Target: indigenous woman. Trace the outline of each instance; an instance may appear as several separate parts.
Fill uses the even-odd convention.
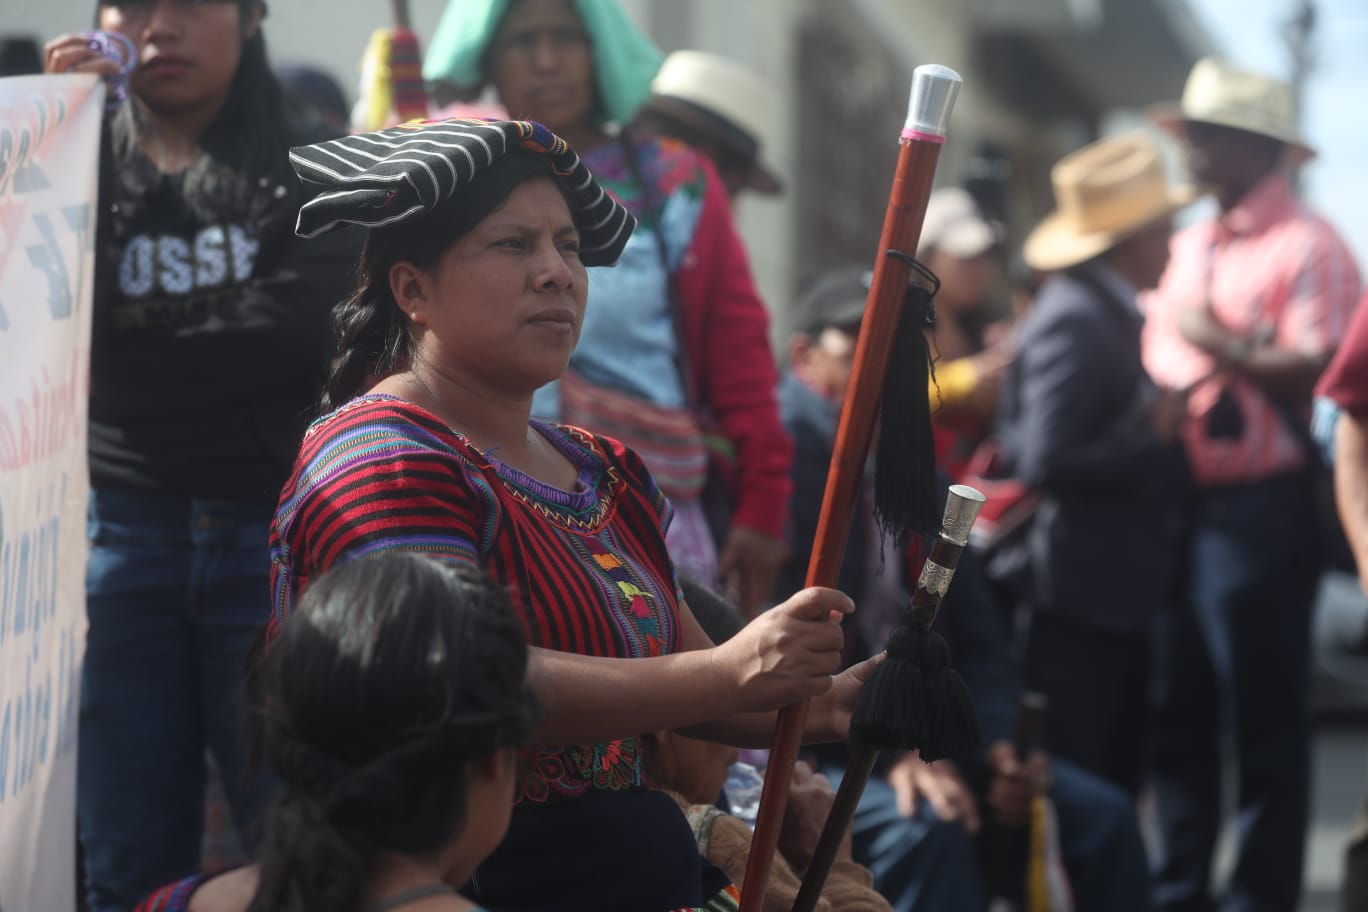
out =
[[[291,228],[301,200],[287,158],[289,147],[324,137],[302,134],[290,123],[265,51],[262,0],[102,0],[96,18],[102,32],[65,35],[47,45],[47,72],[95,72],[111,77],[110,98],[128,97],[107,118],[100,192],[90,382],[89,629],[82,681],[77,800],[88,904],[93,912],[125,912],[157,885],[199,870],[207,752],[221,775],[239,830],[251,841],[250,819],[263,807],[269,783],[243,781],[239,692],[243,658],[259,624],[268,583],[266,541],[272,508],[309,418],[327,362],[327,313],[346,292],[345,276],[358,248],[345,234],[317,242],[294,238]],[[106,51],[126,40],[137,65],[125,83]]]
[[[469,912],[476,908],[455,891],[498,843],[508,824],[516,775],[515,748],[525,743],[533,729],[533,700],[525,682],[528,647],[504,591],[476,568],[395,552],[341,565],[318,579],[280,631],[255,679],[265,753],[282,787],[269,814],[260,864],[211,878],[192,877],[155,893],[138,912],[307,912],[324,909],[342,912]]]
[[[602,190],[566,143],[539,125],[523,122],[446,121],[412,125],[294,150],[295,170],[319,192],[300,212],[299,231],[307,236],[350,221],[370,228],[356,293],[336,313],[341,346],[326,393],[328,413],[311,427],[279,506],[272,537],[278,622],[310,580],[337,563],[375,552],[411,550],[484,568],[509,591],[534,646],[529,678],[545,710],[532,753],[524,761],[509,835],[467,886],[470,897],[496,910],[729,909],[735,898],[724,874],[703,860],[676,802],[644,782],[637,734],[677,729],[749,746],[762,746],[772,730],[774,708],[815,695],[809,733],[812,738],[843,738],[866,666],[833,680],[842,643],[838,619],[852,604],[833,590],[806,590],[766,613],[723,646],[713,647],[680,597],[664,539],[673,510],[638,457],[620,444],[579,429],[531,420],[533,394],[563,374],[585,319],[588,267],[612,265],[635,225],[630,214]]]
[[[511,115],[542,123],[569,141],[609,192],[635,215],[642,226],[627,244],[617,269],[595,276],[583,333],[564,378],[539,390],[533,414],[584,426],[633,445],[676,508],[668,545],[681,571],[721,584],[749,617],[767,602],[784,559],[783,522],[788,499],[791,452],[774,397],[778,377],[768,338],[768,317],[753,284],[745,252],[735,229],[725,189],[710,163],[676,140],[610,132],[610,124],[627,124],[647,97],[662,56],[611,0],[451,0],[427,56],[426,77],[469,87],[491,84]]]

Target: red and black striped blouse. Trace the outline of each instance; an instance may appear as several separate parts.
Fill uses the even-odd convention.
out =
[[[533,424],[578,470],[577,491],[564,491],[539,482],[481,451],[425,409],[394,397],[371,394],[354,400],[311,425],[280,502],[271,535],[275,624],[286,615],[309,580],[338,562],[386,550],[410,550],[476,564],[508,587],[534,646],[596,656],[639,657],[666,654],[678,648],[678,589],[663,539],[672,509],[637,456],[619,444],[570,427]],[[642,765],[635,737],[536,753],[523,773],[520,800],[535,802],[573,798],[591,789],[642,789]]]

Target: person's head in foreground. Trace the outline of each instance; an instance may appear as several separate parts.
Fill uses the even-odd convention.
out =
[[[1300,165],[1316,155],[1297,129],[1294,97],[1289,84],[1208,58],[1198,62],[1192,69],[1179,105],[1156,112],[1156,121],[1183,141],[1191,177],[1198,186],[1213,193],[1224,211],[1233,208],[1251,189],[1276,172]]]
[[[291,154],[296,171],[318,194],[300,210],[298,232],[308,238],[346,222],[369,227],[356,293],[334,312],[340,347],[325,394],[325,407],[336,407],[385,378],[404,371],[412,387],[403,391],[424,406],[436,407],[440,389],[454,388],[491,400],[529,402],[534,391],[562,375],[582,327],[587,293],[587,266],[614,264],[635,225],[635,220],[600,188],[565,142],[539,125],[526,122],[455,120],[403,126],[296,149]]]
[[[1138,290],[1156,286],[1167,264],[1173,214],[1192,201],[1195,195],[1191,189],[1171,186],[1166,176],[1160,152],[1154,141],[1142,132],[1099,140],[1059,160],[1051,171],[1057,207],[1028,235],[1023,254],[1026,265],[1035,270],[1049,272],[1071,269],[1093,261],[1103,262]]]
[[[516,750],[531,736],[535,715],[533,697],[524,680],[529,656],[522,631],[504,593],[479,570],[407,553],[391,553],[345,563],[316,579],[267,647],[260,694],[265,755],[281,789],[269,813],[253,912],[365,908],[408,890],[461,885],[502,838],[509,822],[516,771]]]

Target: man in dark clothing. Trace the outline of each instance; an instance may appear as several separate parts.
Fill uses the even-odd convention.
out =
[[[1047,788],[1058,814],[1061,849],[1080,909],[1141,910],[1150,908],[1146,862],[1132,803],[1122,792],[1074,767],[1035,756],[1025,765],[1017,763],[1009,742],[1020,687],[1013,670],[1005,622],[995,606],[972,552],[966,554],[940,612],[940,624],[970,689],[989,748],[961,769],[951,762],[924,763],[914,754],[891,758],[867,786],[853,825],[855,857],[873,871],[877,886],[897,911],[982,908],[989,889],[978,863],[989,833],[1023,826],[1031,797]],[[807,567],[869,279],[868,273],[850,268],[821,277],[802,296],[797,330],[789,344],[790,368],[781,382],[779,400],[785,426],[794,441],[791,558],[779,586],[794,586]],[[847,632],[848,658],[853,662],[882,648],[905,593],[905,554],[885,550],[874,527],[868,499],[861,499],[838,583],[860,605]],[[835,780],[844,769],[843,751],[829,749],[818,754],[823,770]]]
[[[1142,773],[1152,632],[1162,608],[1171,598],[1177,558],[1182,457],[1177,435],[1182,416],[1182,396],[1157,390],[1141,366],[1141,314],[1136,304],[1136,290],[1155,286],[1166,264],[1172,213],[1192,196],[1168,186],[1158,148],[1143,134],[1101,140],[1059,161],[1052,172],[1061,209],[1044,220],[1026,241],[1024,256],[1029,267],[1057,273],[1045,282],[1020,329],[1018,355],[1008,370],[998,408],[1003,470],[1045,496],[1027,527],[1013,546],[1026,569],[1018,615],[1030,616],[1025,673],[1027,685],[1050,699],[1046,738],[1055,752],[1136,795]]]

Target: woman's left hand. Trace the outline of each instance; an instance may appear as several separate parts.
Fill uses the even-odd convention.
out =
[[[825,694],[814,699],[811,706],[805,741],[811,743],[842,741],[847,740],[852,716],[858,702],[860,693],[875,667],[887,658],[886,653],[881,653],[847,669],[834,677],[831,689]]]
[[[746,620],[752,620],[772,598],[778,575],[788,555],[787,544],[782,540],[742,526],[733,526],[730,530],[725,544],[719,556],[719,574],[725,594],[737,605]]]

